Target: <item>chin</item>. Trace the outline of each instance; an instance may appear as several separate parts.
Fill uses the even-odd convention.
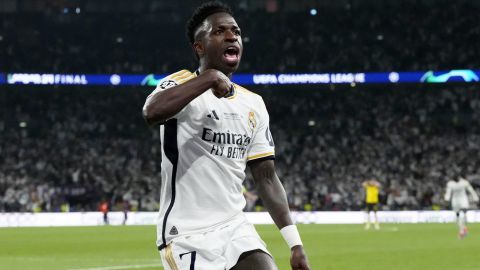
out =
[[[224,64],[221,69],[220,69],[223,73],[228,74],[236,72],[237,68],[238,70],[239,64],[238,62],[237,64],[233,65],[228,65]]]

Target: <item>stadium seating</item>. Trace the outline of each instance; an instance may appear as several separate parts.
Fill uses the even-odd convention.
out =
[[[408,85],[400,87],[376,86],[344,87],[335,91],[324,88],[282,86],[256,90],[263,96],[271,115],[271,128],[276,146],[276,164],[278,173],[286,188],[292,209],[303,210],[359,210],[362,206],[361,181],[373,176],[383,183],[381,198],[384,209],[430,209],[441,206],[441,197],[446,179],[461,174],[469,178],[478,189],[480,182],[478,150],[480,139],[478,120],[480,116],[480,92],[461,85],[435,86]],[[141,110],[145,97],[151,89],[139,88],[62,87],[58,89],[18,86],[10,86],[0,93],[1,114],[0,121],[1,140],[0,145],[0,211],[59,211],[66,202],[70,207],[70,211],[95,210],[103,197],[114,201],[129,200],[135,210],[155,210],[159,193],[160,169],[159,139],[156,127],[149,129],[141,117]],[[247,187],[252,188],[251,180],[247,179]]]
[[[409,85],[396,87],[391,85],[340,87],[263,86],[252,89],[263,95],[271,116],[271,128],[276,145],[276,166],[287,191],[291,208],[301,210],[358,210],[362,208],[361,181],[373,177],[382,182],[381,200],[383,209],[436,209],[442,206],[441,197],[446,179],[463,174],[479,189],[480,185],[480,158],[478,154],[480,142],[480,94],[475,85],[449,84],[442,86]],[[133,210],[156,210],[159,195],[160,161],[158,130],[147,127],[141,116],[142,105],[151,88],[54,86],[2,86],[0,98],[0,211],[73,211],[96,210],[101,199],[108,198],[114,202],[129,200]],[[318,15],[312,16],[304,7],[291,10],[281,6],[275,11],[252,6],[258,1],[231,1],[243,32],[245,51],[239,72],[324,72],[403,71],[437,69],[476,68],[480,30],[476,17],[480,5],[467,1],[442,1],[406,1],[394,4],[383,1],[356,1],[346,4],[335,4],[318,7]],[[102,9],[100,1],[87,1],[81,12],[50,7],[31,12],[21,9],[37,1],[23,1],[15,12],[0,13],[0,72],[91,73],[171,73],[183,68],[195,69],[195,61],[183,32],[184,22],[192,10],[175,8],[173,12],[160,1],[137,1],[143,8],[125,8],[121,13]],[[113,7],[123,1],[109,1]],[[253,184],[247,179],[246,185],[250,190]],[[248,210],[261,209],[260,203]]]
[[[291,10],[286,7],[275,12],[268,12],[262,9],[249,10],[242,5],[242,1],[231,1],[243,33],[245,52],[240,72],[334,72],[397,71],[440,69],[473,68],[480,36],[476,15],[480,12],[480,6],[470,1],[443,1],[405,1],[399,4],[394,1],[363,1],[353,4],[320,6],[316,16],[311,16],[306,8]],[[61,8],[32,13],[22,12],[2,14],[0,21],[2,25],[0,45],[3,72],[104,73],[166,73],[185,68],[195,68],[194,59],[184,33],[184,23],[191,11],[187,8],[172,12],[166,7],[159,10],[152,6],[159,1],[151,1],[152,8],[138,11],[132,7],[130,11],[118,13],[114,4],[110,3],[112,9],[107,14],[86,6],[80,15],[72,11],[65,13]],[[443,26],[438,27],[439,20]]]

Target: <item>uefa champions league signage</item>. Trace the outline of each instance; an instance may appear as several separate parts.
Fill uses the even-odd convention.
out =
[[[474,70],[465,69],[461,70],[437,71],[411,72],[374,72],[352,73],[293,73],[271,74],[233,74],[232,81],[241,85],[288,85],[292,84],[301,85],[330,84],[361,84],[380,83],[384,84],[399,83],[447,83],[451,82],[470,83],[480,82],[480,70]],[[129,74],[51,74],[29,73],[0,73],[0,84],[48,85],[101,85],[120,86],[127,85],[148,86],[155,87],[161,79],[165,77],[165,74],[139,74],[135,75]]]

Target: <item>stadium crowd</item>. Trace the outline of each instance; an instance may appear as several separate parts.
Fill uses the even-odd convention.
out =
[[[84,89],[66,89],[59,90],[37,89],[26,94],[20,89],[3,92],[1,96],[2,110],[0,124],[1,135],[0,156],[0,211],[65,211],[96,210],[99,202],[105,199],[121,205],[124,200],[129,202],[132,209],[154,209],[157,203],[158,195],[159,168],[157,148],[158,140],[154,140],[148,128],[142,121],[140,112],[144,96],[125,93],[120,94],[111,89],[92,92]]]
[[[364,179],[375,178],[382,183],[381,204],[384,209],[438,209],[446,206],[441,201],[447,179],[461,175],[472,181],[477,190],[480,186],[480,160],[478,153],[480,146],[480,92],[460,86],[450,86],[446,89],[435,86],[410,85],[405,87],[374,89],[367,87],[331,90],[325,89],[259,89],[270,111],[272,132],[275,140],[277,169],[287,191],[292,209],[307,210],[360,210],[364,199],[361,184]],[[114,88],[110,89],[91,88],[29,89],[11,87],[0,94],[1,113],[0,122],[0,211],[76,211],[95,210],[102,200],[109,199],[114,207],[127,200],[133,210],[156,210],[159,193],[160,163],[158,133],[156,128],[148,128],[141,117],[141,107],[149,89]],[[252,190],[252,181],[248,178],[245,185]],[[257,202],[257,209],[261,209],[261,202]]]
[[[362,208],[363,198],[361,179],[377,178],[383,185],[380,198],[385,209],[437,209],[443,206],[442,198],[446,181],[454,177],[465,176],[480,188],[479,160],[477,153],[480,147],[479,125],[480,109],[480,96],[475,88],[468,90],[463,88],[441,89],[422,86],[408,86],[403,89],[376,90],[364,89],[328,94],[313,91],[303,96],[292,92],[288,98],[271,93],[267,99],[272,115],[273,129],[281,141],[277,144],[277,153],[280,162],[279,171],[282,179],[288,179],[286,185],[293,208],[305,209],[306,204],[317,210],[356,210]]]
[[[480,92],[463,85],[429,86],[412,84],[405,86],[343,86],[338,89],[291,86],[253,88],[263,96],[270,112],[271,128],[276,145],[276,167],[288,194],[291,208],[302,210],[357,210],[362,208],[363,194],[360,182],[373,177],[382,183],[381,204],[384,209],[437,209],[445,207],[441,199],[446,181],[460,175],[468,178],[478,190],[480,186]],[[133,210],[156,210],[159,194],[160,168],[160,146],[157,129],[147,127],[141,116],[141,108],[150,88],[42,87],[2,86],[0,93],[0,211],[81,211],[96,210],[100,202],[107,200],[113,204],[112,210],[121,209],[126,201]],[[347,72],[473,68],[477,67],[480,26],[475,19],[480,5],[464,0],[452,2],[442,1],[407,1],[393,4],[386,1],[362,1],[319,7],[315,16],[310,15],[309,10],[248,10],[244,1],[231,1],[242,29],[245,51],[239,72],[273,73],[282,72]],[[0,72],[89,73],[169,73],[186,68],[193,70],[195,61],[183,32],[183,23],[191,10],[167,12],[153,8],[143,12],[97,13],[85,9],[80,12],[53,10],[26,14],[21,12],[2,13],[0,17]],[[257,202],[247,210],[261,209],[261,201]],[[254,189],[250,176],[245,183],[248,189]]]
[[[463,0],[454,2],[443,0],[439,1],[366,1],[361,3],[340,5],[325,5],[317,8],[315,17],[309,14],[309,9],[291,10],[281,7],[275,12],[258,9],[251,11],[241,4],[246,1],[231,1],[237,12],[237,17],[243,32],[245,52],[239,72],[275,73],[288,72],[342,72],[431,70],[475,68],[477,56],[476,44],[480,44],[480,27],[475,18],[480,11],[480,6],[470,1]],[[66,13],[61,9],[32,13],[7,13],[0,17],[0,55],[2,72],[94,73],[166,73],[185,68],[195,68],[193,53],[189,49],[183,29],[185,19],[191,11],[179,9],[174,12],[152,8],[139,13],[133,6],[130,12],[112,12],[105,14],[86,8],[78,14],[72,10]]]

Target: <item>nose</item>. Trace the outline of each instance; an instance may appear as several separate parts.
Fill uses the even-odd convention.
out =
[[[229,30],[228,29],[225,33],[225,41],[232,42],[236,42],[238,40],[237,37],[233,31]]]

